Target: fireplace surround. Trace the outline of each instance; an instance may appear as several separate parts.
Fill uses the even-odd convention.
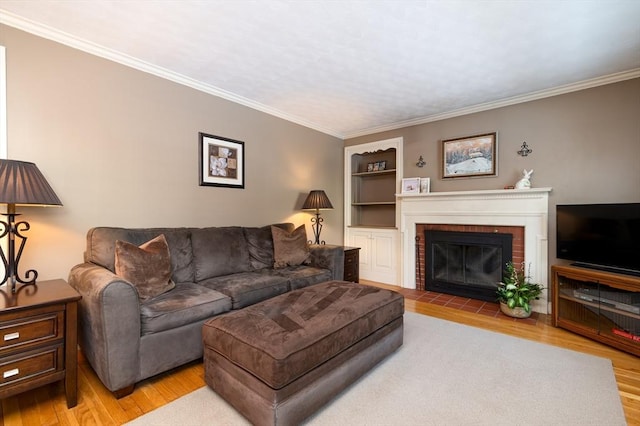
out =
[[[403,288],[416,289],[416,238],[419,228],[425,225],[475,225],[483,227],[522,227],[524,231],[524,247],[523,260],[527,265],[531,265],[530,272],[532,280],[541,284],[545,289],[540,299],[533,302],[532,310],[546,314],[550,312],[550,302],[546,288],[548,287],[548,198],[552,188],[534,188],[523,190],[493,190],[446,192],[435,192],[427,194],[397,194],[400,213],[400,229],[402,237],[402,250],[401,283]]]

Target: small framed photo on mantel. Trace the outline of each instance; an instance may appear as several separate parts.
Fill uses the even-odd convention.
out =
[[[401,193],[404,194],[416,194],[420,192],[420,179],[421,178],[418,177],[414,178],[403,178],[402,181],[402,189]]]
[[[244,188],[244,142],[218,136],[203,133],[199,133],[199,168],[200,186],[213,186],[235,188]]]
[[[428,194],[430,191],[430,178],[420,178],[420,193],[424,194]]]

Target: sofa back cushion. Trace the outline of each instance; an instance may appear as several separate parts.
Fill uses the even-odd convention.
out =
[[[248,227],[244,228],[244,234],[247,241],[250,258],[251,267],[255,270],[269,268],[273,268],[274,264],[274,249],[272,235],[271,226],[265,226],[261,227]],[[294,229],[293,223],[280,223],[272,225],[291,233]]]
[[[242,272],[251,271],[250,257],[247,242],[241,227],[212,227],[193,230],[191,237],[193,253],[195,280],[197,282],[210,278]]]
[[[95,227],[89,230],[87,234],[87,243],[84,260],[104,267],[115,273],[115,244],[116,240],[124,241],[138,246],[164,233],[169,248],[172,271],[172,280],[177,283],[194,281],[194,273],[191,237],[192,228],[138,228]]]

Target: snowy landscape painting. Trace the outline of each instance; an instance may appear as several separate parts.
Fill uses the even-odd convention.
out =
[[[496,176],[496,158],[497,146],[496,132],[485,134],[455,139],[443,140],[442,150],[443,156],[442,178],[452,178],[486,176]]]

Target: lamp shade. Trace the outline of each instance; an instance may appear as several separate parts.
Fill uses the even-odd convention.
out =
[[[55,205],[62,206],[61,202],[42,174],[34,163],[12,160],[3,160],[0,160],[0,204],[29,205]]]
[[[307,197],[301,209],[334,209],[329,199],[326,194],[323,190],[312,190]]]

